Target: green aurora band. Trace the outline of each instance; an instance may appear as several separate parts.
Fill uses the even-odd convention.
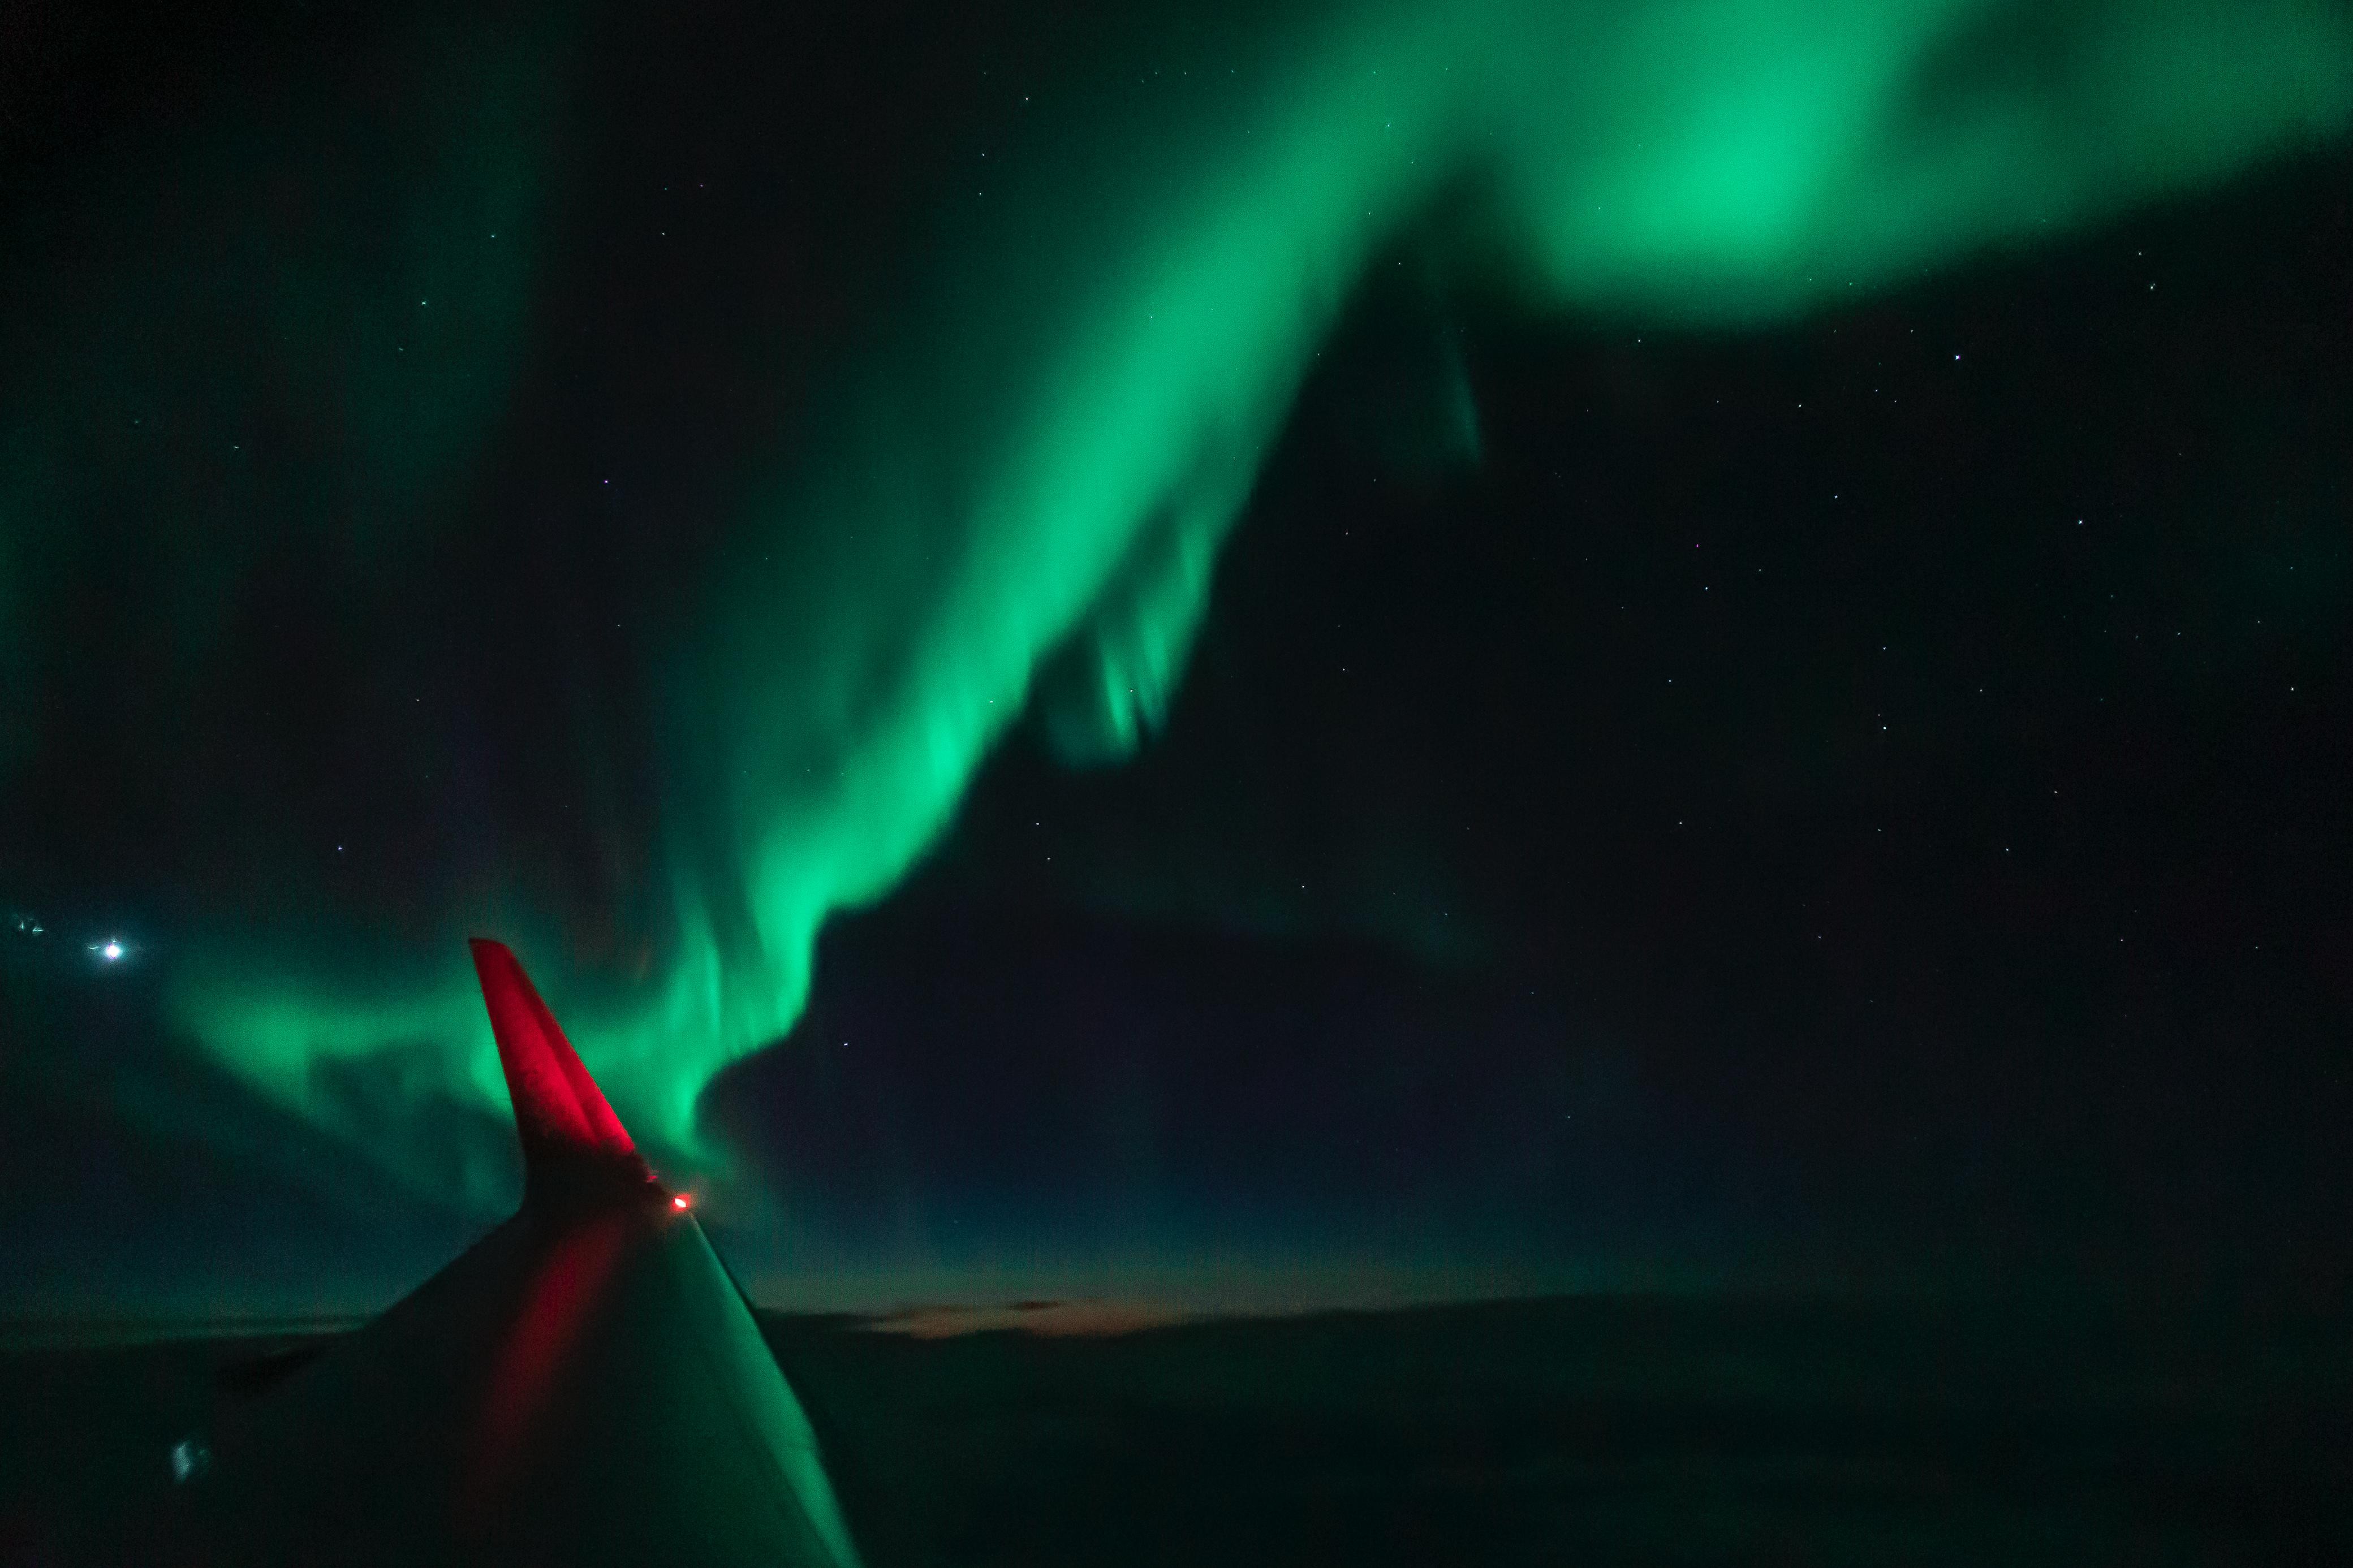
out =
[[[505,1099],[458,938],[491,921],[522,952],[625,1117],[665,1158],[723,1177],[724,1153],[695,1135],[696,1097],[722,1068],[782,1037],[804,1005],[816,934],[830,912],[884,896],[942,830],[991,743],[1032,708],[1071,761],[1116,760],[1153,730],[1182,673],[1217,557],[1315,355],[1370,270],[1403,256],[1526,307],[1726,330],[1782,321],[1995,247],[2029,244],[2343,134],[2353,113],[2353,10],[2316,0],[2137,0],[2063,6],[1946,0],[1646,0],[1639,5],[1462,0],[1353,8],[1252,23],[1246,42],[1198,19],[1108,63],[1081,95],[1049,91],[935,220],[913,293],[829,380],[828,410],[784,443],[725,533],[692,626],[659,668],[669,910],[656,963],[628,981],[565,955],[527,889],[509,887],[451,913],[446,931],[351,932],[350,953],[306,972],[262,926],[195,942],[174,969],[177,1017],[218,1058],[272,1100],[335,1126],[349,1107],[317,1091],[319,1063],[398,1053],[405,1094],[496,1110]],[[449,56],[438,122],[414,128],[400,234],[385,283],[466,323],[422,342],[457,398],[368,392],[354,444],[319,456],[321,494],[365,498],[358,552],[410,542],[442,490],[463,483],[522,349],[552,97],[522,46]],[[351,283],[337,257],[278,255],[259,201],[207,221],[241,289],[244,314],[194,316],[275,332],[298,372],[335,397],[337,336],[376,330],[322,313]],[[0,457],[0,533],[34,538],[31,512],[75,491],[55,468],[92,442],[71,408],[15,417]],[[101,295],[187,302],[145,277],[176,264],[121,236]],[[206,389],[170,379],[195,348],[159,355],[151,396],[203,418]],[[452,1173],[418,1153],[404,1174],[446,1190]],[[491,255],[443,243],[459,229],[502,236]],[[503,1178],[493,1170],[456,1181],[486,1205]],[[163,324],[117,315],[126,338]],[[0,659],[11,622],[0,578]]]

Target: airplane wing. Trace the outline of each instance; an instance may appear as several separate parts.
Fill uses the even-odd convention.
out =
[[[183,1480],[134,1555],[139,1562],[597,1563],[858,1567],[810,1424],[691,1211],[654,1175],[509,949],[480,940],[472,948],[514,1106],[527,1173],[520,1211],[380,1317],[301,1363],[174,1458]]]

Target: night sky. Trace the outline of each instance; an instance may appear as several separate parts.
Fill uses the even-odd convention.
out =
[[[1076,1296],[1241,1308],[1662,1286],[2277,1293],[2347,1284],[2353,1011],[2353,22],[2341,6],[1783,5],[1201,8],[754,8],[20,6],[0,22],[0,1310],[131,1316],[333,1310],[385,1301],[512,1205],[521,1172],[461,937],[511,941],[659,1165],[685,1181],[755,1298],[809,1308]]]

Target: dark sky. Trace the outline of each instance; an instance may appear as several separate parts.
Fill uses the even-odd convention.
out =
[[[1377,317],[1334,353],[1219,572],[1209,627],[1164,740],[1123,770],[1071,774],[1017,738],[982,776],[952,838],[902,895],[828,936],[802,1046],[746,1064],[725,1087],[785,1118],[788,1179],[884,1209],[909,1191],[965,1189],[1116,1236],[1130,1203],[1200,1226],[1310,1223],[1413,1256],[1505,1246],[1532,1270],[1621,1256],[1871,1269],[1977,1284],[2046,1270],[2093,1281],[2188,1274],[2210,1288],[2342,1265],[2353,921],[2346,907],[2348,443],[2353,422],[2353,213],[2344,163],[2312,163],[2090,237],[1757,338],[1461,328],[1484,437],[1480,463],[1445,473],[1381,464],[1364,450],[1361,395],[1399,352]],[[1029,1070],[1057,1062],[1041,1110]]]
[[[720,973],[813,977],[782,1044],[628,1079],[697,1086],[711,1222],[756,1295],[805,1306],[1099,1294],[1225,1306],[1504,1293],[1600,1284],[1860,1280],[1957,1290],[2052,1285],[2255,1292],[2345,1279],[2353,1011],[2353,162],[2310,146],[2025,235],[2000,231],[1763,307],[1531,290],[1453,185],[1368,237],[1206,538],[1206,612],[1134,754],[1071,766],[1074,712],[1207,480],[1173,481],[1083,600],[1037,614],[1006,699],[934,803],[897,805],[894,736],[986,690],[998,599],[1052,604],[1075,545],[1023,552],[976,524],[889,531],[761,496],[835,496],[829,441],[920,455],[872,466],[952,510],[1021,426],[963,384],[1027,385],[1008,349],[1124,263],[1070,229],[1029,290],[984,289],[1029,231],[940,213],[991,144],[1023,158],[1033,216],[1092,165],[1153,172],[1177,110],[1106,104],[1113,62],[1269,58],[1273,45],[1070,12],[748,16],[714,5],[657,25],[605,15],[22,10],[0,40],[0,1234],[10,1310],[275,1310],[366,1303],[422,1275],[513,1190],[512,1144],[433,1011],[455,932],[512,934],[564,1016],[624,1017],[707,951]],[[775,797],[843,844],[811,970],[774,922],[756,825]],[[311,1019],[395,1019],[369,1048],[281,1044],[252,994]],[[453,259],[445,234],[501,217],[529,257]],[[1078,103],[1043,131],[1007,130],[1029,95]],[[448,325],[389,302],[448,286]],[[792,580],[754,614],[773,545]]]

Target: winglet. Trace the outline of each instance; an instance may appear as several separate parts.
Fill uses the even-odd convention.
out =
[[[475,937],[470,943],[512,1100],[530,1190],[543,1189],[554,1173],[596,1166],[645,1182],[653,1179],[634,1144],[512,952],[499,942]]]

